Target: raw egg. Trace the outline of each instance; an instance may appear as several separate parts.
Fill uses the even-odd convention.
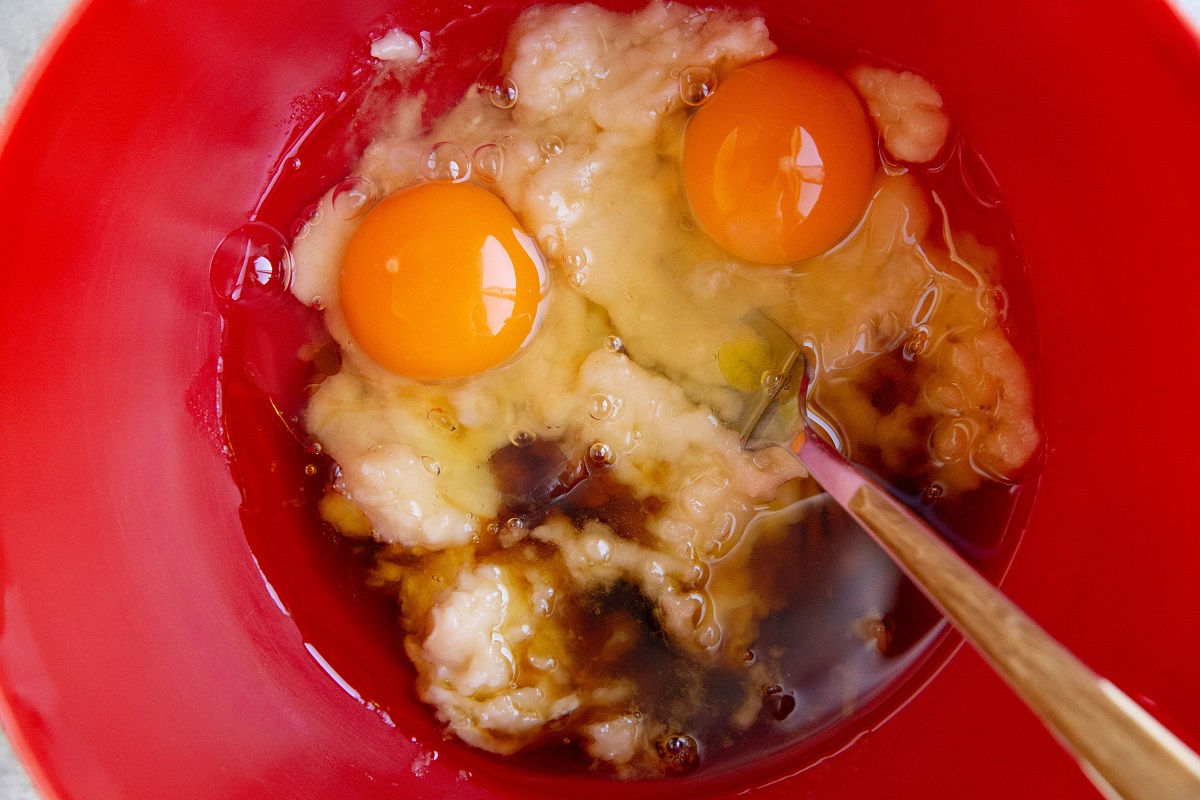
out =
[[[875,137],[859,97],[843,78],[828,68],[804,59],[778,57],[735,69],[688,123],[684,137],[683,174],[685,189],[693,214],[702,229],[726,251],[745,260],[768,264],[787,264],[820,254],[838,243],[860,221],[869,200],[876,162]]]
[[[477,374],[505,362],[517,353],[536,331],[548,287],[546,267],[531,238],[524,233],[512,212],[495,194],[466,183],[430,183],[404,189],[386,198],[370,211],[352,237],[344,256],[340,279],[341,306],[351,335],[366,354],[393,372],[419,381],[444,380]]]

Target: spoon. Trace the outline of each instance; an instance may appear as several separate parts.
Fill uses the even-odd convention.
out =
[[[853,464],[816,432],[807,412],[806,397],[814,372],[802,353],[793,349],[780,373],[795,376],[801,429],[788,446],[820,485],[865,529],[1077,759],[1082,769],[1104,796],[1124,800],[1197,800],[1200,796],[1200,757],[1113,684],[1097,675],[1040,627],[955,552],[929,525],[891,495],[873,476]],[[779,394],[781,381],[760,399],[756,421]],[[748,441],[755,425],[742,434]]]

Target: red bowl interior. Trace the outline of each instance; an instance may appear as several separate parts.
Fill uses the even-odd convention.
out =
[[[331,680],[266,587],[247,543],[215,409],[220,320],[208,283],[208,256],[260,197],[303,109],[292,101],[336,80],[374,22],[393,9],[384,0],[221,2],[94,0],[77,9],[21,94],[0,136],[0,240],[6,249],[0,279],[0,436],[13,456],[0,507],[0,683],[5,727],[45,796],[65,798],[204,798],[393,797],[399,790],[439,798],[596,792],[588,778],[545,783],[445,746],[427,731],[391,726]],[[1195,477],[1200,430],[1186,414],[1194,405],[1192,306],[1200,291],[1192,240],[1200,210],[1200,160],[1193,154],[1200,123],[1200,49],[1194,36],[1157,0],[905,4],[868,0],[793,9],[836,38],[932,76],[1002,188],[1029,269],[1041,343],[1037,359],[1048,448],[1038,499],[1005,589],[1095,669],[1157,709],[1183,736],[1200,732],[1200,696],[1190,684],[1200,652],[1195,566],[1200,560],[1194,515],[1183,508]],[[1090,797],[1093,792],[1070,760],[973,653],[963,650],[905,706],[841,752],[759,791],[762,797]],[[714,795],[766,781],[763,772],[686,787],[689,795]],[[416,1],[397,16],[417,28],[455,11]],[[774,764],[771,778],[782,778],[807,764]],[[441,757],[414,771],[414,759],[435,749]],[[684,788],[668,783],[638,791],[660,795]]]

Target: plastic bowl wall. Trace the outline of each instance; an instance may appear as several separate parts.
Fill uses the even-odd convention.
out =
[[[346,694],[309,654],[293,622],[280,613],[257,570],[238,519],[240,496],[220,447],[214,401],[220,323],[208,284],[208,258],[224,234],[245,221],[292,129],[292,101],[335,79],[373,21],[392,9],[386,1],[93,0],[75,11],[19,96],[0,136],[0,435],[9,459],[0,501],[0,673],[5,725],[43,794],[51,798],[220,798],[570,796],[586,793],[712,796],[787,776],[804,764],[775,764],[765,773],[717,782],[618,788],[584,778],[539,779],[481,761],[452,746],[415,775],[412,760],[442,743],[415,741]],[[1194,495],[1200,432],[1194,417],[1198,278],[1195,237],[1200,211],[1200,58],[1195,37],[1159,2],[1053,0],[788,3],[758,3],[809,19],[836,38],[931,75],[1000,182],[1030,271],[1040,337],[1040,399],[1049,445],[1040,494],[1005,588],[1055,635],[1131,694],[1151,699],[1183,733],[1200,731],[1197,565],[1200,537],[1186,500]],[[905,708],[846,750],[756,793],[765,798],[1092,797],[1094,791],[1036,721],[971,652],[961,652]],[[417,2],[400,17],[429,20],[460,12],[460,5]]]

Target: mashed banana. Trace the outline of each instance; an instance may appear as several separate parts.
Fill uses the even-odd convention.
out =
[[[818,490],[793,458],[781,450],[746,452],[736,429],[754,394],[731,377],[730,358],[752,376],[771,368],[771,346],[746,316],[759,309],[815,354],[819,374],[813,402],[851,455],[871,452],[889,471],[918,474],[950,493],[969,490],[985,479],[1014,480],[1039,446],[1027,371],[1009,343],[992,297],[995,256],[966,236],[952,236],[930,193],[911,174],[880,172],[866,219],[842,247],[791,270],[736,264],[689,222],[678,169],[688,108],[679,97],[679,70],[706,66],[719,75],[776,51],[761,18],[656,2],[628,16],[586,5],[533,8],[512,29],[504,65],[521,93],[515,108],[498,108],[476,87],[426,131],[420,96],[405,100],[365,153],[355,171],[387,194],[417,182],[433,145],[450,141],[467,153],[493,143],[503,152],[503,170],[487,186],[506,202],[558,272],[542,330],[513,362],[473,377],[429,386],[394,376],[371,361],[350,337],[337,300],[341,256],[358,221],[340,219],[326,195],[320,220],[295,247],[295,295],[308,304],[324,304],[327,328],[343,350],[343,368],[315,388],[305,425],[340,468],[332,488],[358,511],[332,499],[321,508],[349,536],[369,532],[382,544],[376,581],[398,593],[420,695],[460,740],[505,755],[554,736],[578,739],[589,756],[624,774],[660,770],[663,737],[676,734],[686,713],[654,715],[618,668],[639,632],[622,615],[589,616],[592,599],[635,587],[673,647],[748,676],[740,726],[752,722],[762,701],[758,687],[772,681],[770,659],[747,660],[760,621],[782,602],[743,568],[759,539],[777,536],[781,510]],[[937,91],[917,76],[864,66],[852,74],[894,158],[919,163],[942,151],[949,128]],[[879,403],[879,370],[894,370],[895,397]]]

